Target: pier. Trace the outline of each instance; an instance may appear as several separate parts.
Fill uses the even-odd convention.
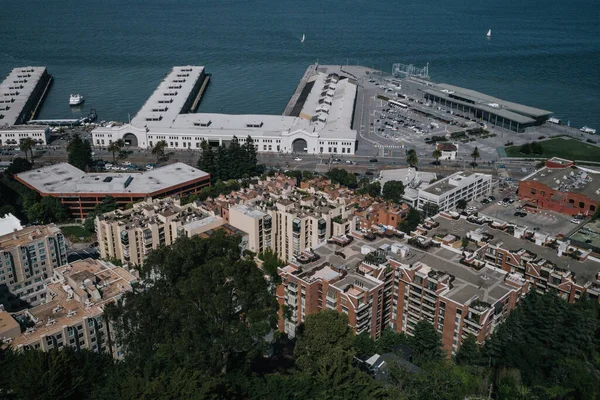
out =
[[[294,109],[300,98],[306,86],[308,79],[317,71],[318,64],[313,64],[308,67],[296,88],[292,96],[284,110],[282,116],[294,116]],[[299,115],[299,109],[298,112]]]
[[[211,74],[206,74],[201,87],[196,96],[193,102],[190,110],[191,112],[195,112],[196,111],[203,96],[203,94],[210,80]]]

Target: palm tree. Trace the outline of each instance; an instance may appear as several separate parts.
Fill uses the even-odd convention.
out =
[[[21,149],[25,154],[26,159],[29,160],[28,159],[27,155],[29,151],[31,154],[32,162],[33,160],[33,148],[35,147],[35,143],[33,139],[29,137],[24,139],[20,142],[20,147]]]
[[[115,153],[120,151],[121,148],[120,147],[117,141],[114,141],[110,143],[107,149],[108,151],[112,153],[113,157],[113,163],[114,163],[116,159],[115,157]]]
[[[442,154],[440,150],[436,147],[437,148],[433,151],[432,155],[435,159],[436,160],[435,163],[437,165],[439,165],[439,158],[440,158]]]
[[[473,157],[473,167],[477,166],[476,165],[476,159],[479,158],[480,158],[480,154],[478,148],[479,147],[475,147],[472,153],[471,152],[471,157]]]
[[[152,150],[152,154],[157,156],[157,162],[160,162],[160,160],[164,155],[164,149],[168,146],[166,141],[164,140],[160,140],[162,141],[157,142],[153,148]]]

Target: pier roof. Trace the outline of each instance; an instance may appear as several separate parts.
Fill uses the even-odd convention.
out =
[[[39,81],[46,71],[46,67],[29,67],[24,67],[14,68],[0,85],[0,127],[7,125],[9,126],[17,124],[24,107],[31,96]]]

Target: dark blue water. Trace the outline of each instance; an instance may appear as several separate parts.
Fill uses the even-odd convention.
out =
[[[56,79],[40,115],[44,118],[63,118],[95,107],[102,120],[125,120],[135,113],[173,65],[205,65],[214,76],[199,111],[241,113],[281,113],[308,64],[318,61],[323,64],[361,64],[389,71],[392,63],[430,64],[430,74],[434,80],[464,86],[506,99],[554,111],[557,116],[577,126],[585,125],[600,128],[600,4],[594,0],[390,0],[386,1],[342,0],[228,0],[211,1],[193,0],[0,0],[0,76],[5,76],[14,66],[45,65]],[[68,105],[69,93],[81,93],[87,99],[83,111],[72,111]],[[494,32],[490,41],[484,37],[489,27]],[[306,43],[299,43],[302,33],[306,34]]]

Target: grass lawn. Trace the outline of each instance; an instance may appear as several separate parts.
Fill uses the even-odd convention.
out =
[[[72,241],[76,241],[74,242],[81,241],[85,242],[91,240],[93,233],[87,230],[81,226],[65,226],[60,228],[64,235],[68,237]]]
[[[600,147],[576,140],[559,138],[555,138],[544,141],[538,141],[542,146],[544,151],[542,155],[528,154],[523,154],[519,152],[520,146],[513,146],[505,148],[506,153],[508,157],[519,157],[544,158],[559,157],[571,160],[594,161],[600,161]]]

